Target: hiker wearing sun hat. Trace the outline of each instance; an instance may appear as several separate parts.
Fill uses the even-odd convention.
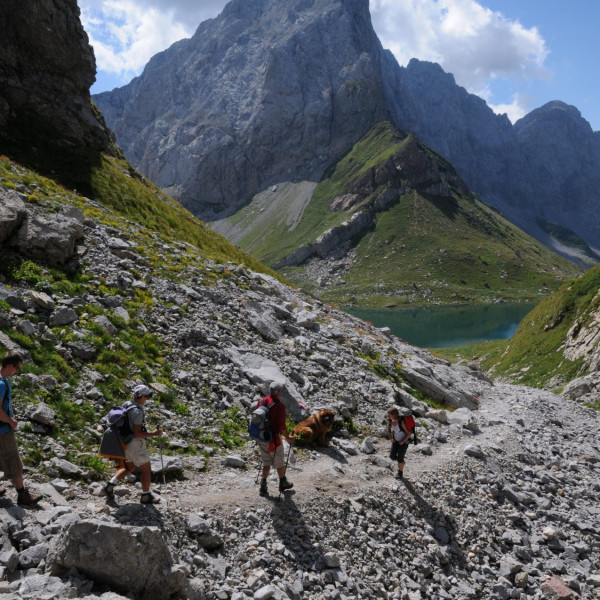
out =
[[[126,411],[125,418],[130,425],[133,437],[125,446],[125,464],[115,474],[108,484],[104,488],[104,492],[109,496],[113,495],[115,485],[136,467],[140,468],[142,490],[141,503],[146,504],[160,503],[160,498],[152,494],[150,490],[151,478],[151,470],[150,459],[146,444],[145,438],[161,436],[163,431],[160,427],[151,432],[147,431],[143,406],[152,393],[149,387],[145,385],[138,385],[132,389],[132,401],[124,403],[123,407]]]

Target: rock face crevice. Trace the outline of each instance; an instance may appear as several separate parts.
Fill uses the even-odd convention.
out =
[[[62,182],[86,192],[89,185],[89,171],[101,152],[119,154],[111,133],[105,125],[102,117],[92,104],[89,89],[95,79],[95,61],[93,52],[79,18],[79,10],[76,0],[42,0],[36,1],[4,0],[0,5],[0,29],[2,36],[0,47],[0,153],[58,179]]]

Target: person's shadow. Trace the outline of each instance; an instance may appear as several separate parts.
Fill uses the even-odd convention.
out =
[[[322,538],[313,532],[311,525],[307,523],[298,507],[294,501],[294,491],[288,491],[281,494],[281,499],[277,496],[272,496],[268,498],[274,502],[274,508],[272,512],[273,526],[276,533],[287,550],[304,569],[319,570],[325,569],[324,552],[320,542]]]
[[[453,556],[458,558],[458,563],[462,569],[467,563],[463,552],[456,540],[457,538],[457,526],[454,518],[432,505],[424,498],[419,493],[410,481],[406,479],[402,479],[400,483],[404,485],[408,492],[413,496],[415,503],[414,512],[416,508],[416,516],[420,517],[429,522],[433,530],[432,534],[439,544],[452,550]],[[452,558],[452,563],[456,566],[456,558]]]

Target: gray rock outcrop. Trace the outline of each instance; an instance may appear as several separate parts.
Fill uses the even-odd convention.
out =
[[[14,232],[18,230],[21,224],[28,214],[23,201],[16,192],[0,188],[0,244],[3,244]]]
[[[216,19],[201,24],[193,38],[181,41],[150,61],[142,75],[125,88],[93,96],[131,162],[156,183],[170,192],[195,214],[206,217],[238,209],[241,197],[245,198],[285,175],[291,179],[319,177],[326,165],[364,135],[374,123],[387,117],[381,69],[381,46],[371,26],[367,0],[321,0],[282,2],[275,0],[233,0]]]
[[[158,529],[150,527],[131,527],[127,528],[101,522],[81,520],[73,523],[59,536],[55,539],[46,559],[46,570],[55,576],[74,568],[96,581],[104,582],[125,593],[132,592],[142,598],[150,600],[165,600],[185,587],[185,576],[182,570],[176,568],[169,551]]]

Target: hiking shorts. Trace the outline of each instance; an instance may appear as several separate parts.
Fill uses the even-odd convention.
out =
[[[4,473],[4,477],[11,480],[23,474],[23,466],[16,442],[14,431],[10,431],[5,433],[0,434],[0,466]]]
[[[270,467],[272,466],[277,469],[281,468],[285,466],[283,443],[276,447],[274,452],[269,452],[269,448],[270,442],[257,442],[260,452],[263,467]]]
[[[391,446],[389,458],[395,460],[400,463],[404,462],[405,455],[407,451],[408,447],[408,443],[401,444],[398,442],[393,442]]]
[[[139,467],[146,463],[150,462],[150,459],[145,440],[139,438],[135,438],[127,445],[125,450],[126,460],[132,463],[136,466]]]

